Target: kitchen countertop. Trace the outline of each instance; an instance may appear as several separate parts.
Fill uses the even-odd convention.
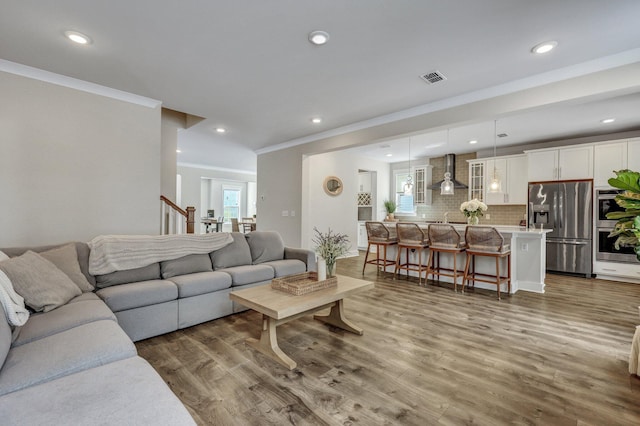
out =
[[[529,236],[538,235],[543,235],[548,233],[552,231],[551,229],[529,228],[520,226],[506,225],[478,225],[481,226],[491,226],[497,229],[500,233],[511,234],[528,234]],[[440,222],[402,222],[405,223],[415,223],[422,228],[427,228],[431,224],[443,224]],[[458,231],[466,229],[467,225],[463,224],[449,223]],[[387,226],[395,227],[395,222],[382,222]]]

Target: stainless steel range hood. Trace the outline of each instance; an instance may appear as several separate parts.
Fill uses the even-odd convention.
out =
[[[454,184],[454,188],[459,189],[465,189],[469,186],[455,179],[455,154],[447,154],[444,158],[445,172],[450,172],[451,179]],[[444,179],[433,184],[430,188],[433,189],[439,190]]]

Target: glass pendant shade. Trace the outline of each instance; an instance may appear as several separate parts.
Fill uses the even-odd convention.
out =
[[[406,195],[410,195],[412,193],[413,187],[412,179],[411,175],[409,175],[406,182],[404,186],[404,191]]]
[[[501,183],[501,181],[495,173],[490,183],[488,190],[491,193],[498,193],[502,192]]]
[[[451,180],[451,176],[449,172],[446,172],[444,176],[444,180],[441,184],[441,195],[454,195],[454,185],[452,181]]]

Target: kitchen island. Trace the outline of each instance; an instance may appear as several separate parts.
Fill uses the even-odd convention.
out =
[[[510,244],[511,250],[511,294],[519,290],[544,293],[545,283],[546,249],[546,234],[552,231],[548,229],[533,229],[516,226],[498,225],[494,226],[503,236],[506,244]],[[490,258],[476,257],[476,272],[495,274],[495,260]],[[440,261],[441,266],[450,268],[454,265],[452,256],[442,256]],[[457,257],[458,268],[463,270],[466,260],[464,252]],[[464,240],[466,225],[452,224]],[[387,253],[388,259],[396,260],[396,247],[390,246]],[[476,282],[475,287],[495,290],[495,285]],[[395,235],[395,222],[384,222],[388,229]],[[424,222],[415,222],[426,232],[429,224]],[[416,263],[418,259],[416,253],[411,253],[411,262]],[[394,266],[387,266],[386,272],[394,273]],[[441,277],[442,281],[453,282],[452,277]],[[423,263],[427,262],[428,251],[425,249]],[[507,284],[502,284],[501,291],[507,292]],[[500,270],[507,271],[506,264]]]

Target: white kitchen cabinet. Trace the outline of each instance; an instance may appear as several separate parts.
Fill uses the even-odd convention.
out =
[[[565,180],[588,179],[593,178],[593,145],[580,145],[576,146],[544,150],[526,151],[528,167],[528,182],[544,181]]]
[[[358,249],[366,250],[367,248],[368,239],[366,230],[366,226],[364,222],[358,222],[357,244]]]
[[[468,160],[469,166],[469,183],[468,194],[469,200],[476,199],[483,202],[485,199],[485,178],[486,160]]]
[[[632,139],[628,141],[627,150],[627,163],[626,168],[636,172],[640,172],[640,138],[635,138],[637,139]]]
[[[527,157],[523,155],[508,158],[507,167],[507,193],[506,204],[519,205],[526,205],[528,198],[528,190]]]
[[[432,190],[430,189],[432,178],[432,166],[421,166],[416,168],[413,170],[414,180],[414,204],[419,205],[430,205],[432,202]]]
[[[609,187],[608,179],[615,176],[614,171],[621,170],[627,168],[627,141],[603,144],[594,146],[594,183],[595,187]]]
[[[358,173],[358,181],[359,183],[358,188],[358,192],[371,193],[372,189],[371,177],[371,173],[369,172]]]
[[[523,155],[512,156],[498,157],[486,160],[485,165],[485,177],[484,181],[485,189],[485,203],[488,205],[526,205],[528,192],[527,165],[527,156]],[[489,192],[489,186],[493,178],[494,172],[494,164],[496,173],[501,182],[501,192],[497,193],[493,193]]]

